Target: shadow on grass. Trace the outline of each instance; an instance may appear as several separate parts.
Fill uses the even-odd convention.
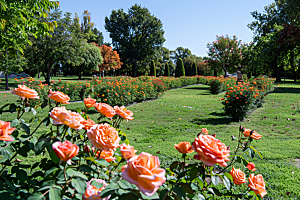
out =
[[[200,90],[208,90],[208,87],[205,87],[201,86],[203,87],[199,86],[196,86],[192,87],[187,87],[182,89],[187,89]]]
[[[230,124],[231,120],[231,118],[224,116],[225,117],[215,118],[196,118],[192,120],[192,123],[199,125],[205,125],[209,124],[216,125],[226,124]]]
[[[285,87],[278,87],[280,88],[276,88],[272,93],[292,93],[299,94],[300,92],[300,88]]]

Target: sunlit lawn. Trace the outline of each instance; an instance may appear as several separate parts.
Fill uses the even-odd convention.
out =
[[[219,139],[233,150],[236,143],[231,140],[231,135],[237,136],[238,132],[238,127],[241,125],[247,128],[253,129],[263,136],[259,141],[254,141],[252,145],[264,155],[264,161],[257,157],[252,160],[256,165],[257,170],[256,173],[261,173],[266,181],[268,194],[264,199],[300,199],[300,168],[300,147],[299,143],[300,103],[300,84],[288,83],[284,84],[280,84],[274,92],[266,96],[265,101],[262,108],[256,109],[245,121],[238,123],[230,122],[230,119],[223,115],[222,105],[219,100],[225,94],[213,95],[210,94],[206,85],[199,85],[168,91],[163,96],[158,99],[132,105],[127,108],[134,112],[134,121],[123,122],[122,130],[127,134],[131,145],[135,147],[139,153],[144,151],[152,154],[158,156],[163,164],[181,156],[174,148],[174,144],[183,141],[193,141],[196,135],[200,132],[201,128],[207,128],[210,134],[216,134],[216,138]],[[9,121],[15,118],[15,115],[5,111],[1,116],[1,120]],[[2,93],[0,99],[0,106],[7,100],[12,101],[16,98],[9,94],[4,98]],[[84,108],[84,103],[73,103],[66,106],[69,109]],[[45,108],[42,113],[39,109],[39,117],[44,118],[48,112],[48,108]],[[92,110],[88,113],[92,119],[96,120],[98,114]],[[30,158],[20,158],[23,162],[27,162],[31,159],[39,160],[40,156]],[[47,131],[47,128],[43,126],[37,133],[38,134]],[[31,117],[27,115],[23,117],[27,120]],[[244,158],[249,158],[246,154]],[[190,159],[193,155],[189,155]],[[193,162],[192,158],[189,162]],[[242,170],[244,166],[240,166]]]

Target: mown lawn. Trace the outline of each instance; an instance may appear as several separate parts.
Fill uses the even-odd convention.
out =
[[[174,144],[183,141],[188,141],[192,142],[202,128],[207,128],[210,134],[216,134],[216,138],[219,139],[233,150],[236,143],[231,140],[231,135],[238,136],[238,127],[241,125],[247,128],[256,130],[259,134],[263,135],[262,139],[253,142],[254,147],[263,154],[264,159],[262,161],[258,156],[251,160],[256,164],[257,172],[262,174],[265,179],[268,194],[264,199],[300,199],[300,169],[298,168],[300,165],[299,125],[300,121],[300,84],[288,83],[285,84],[280,84],[274,92],[266,96],[263,107],[256,109],[245,121],[238,123],[234,122],[230,122],[230,119],[223,115],[222,105],[219,100],[225,94],[213,95],[210,94],[206,85],[197,85],[169,91],[158,99],[128,106],[128,109],[134,112],[134,120],[122,123],[122,130],[126,133],[131,145],[140,152],[147,152],[160,157],[162,165],[182,156],[174,149]],[[6,121],[13,120],[15,115],[5,111],[1,116],[0,119]],[[66,106],[69,109],[84,108],[84,103],[73,103]],[[46,116],[49,108],[45,108],[42,113],[38,108],[38,114],[42,119]],[[90,110],[89,114],[92,119],[96,120],[98,115],[95,111]],[[30,158],[18,158],[29,163],[31,158],[39,161],[40,157],[32,157]],[[7,93],[6,100],[12,101],[16,98]],[[43,125],[37,134],[47,131],[48,129]],[[23,116],[27,121],[33,114],[27,114]],[[191,159],[193,155],[189,155],[190,163],[195,161]],[[4,102],[1,98],[0,105],[3,105]],[[245,153],[244,158],[250,158]]]

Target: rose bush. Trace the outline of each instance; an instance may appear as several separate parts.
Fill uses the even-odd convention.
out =
[[[232,139],[237,141],[237,146],[231,149],[217,139],[217,134],[212,134],[204,127],[191,144],[183,141],[175,145],[174,153],[178,152],[182,154],[182,160],[177,160],[164,167],[160,165],[159,158],[145,152],[138,153],[130,144],[126,134],[120,129],[121,123],[127,120],[133,120],[133,113],[125,107],[109,106],[110,110],[114,110],[117,114],[111,117],[100,112],[97,123],[89,119],[88,115],[79,109],[75,111],[68,110],[60,105],[60,99],[56,99],[55,105],[49,100],[47,106],[49,115],[43,119],[39,118],[34,108],[27,104],[27,99],[22,98],[11,112],[16,112],[16,119],[11,122],[0,121],[0,144],[1,148],[0,195],[1,199],[26,199],[30,200],[43,199],[55,200],[60,199],[130,199],[134,200],[141,199],[214,199],[218,197],[223,198],[247,199],[264,197],[267,193],[263,176],[255,173],[255,166],[241,155],[240,151],[247,152],[251,159],[254,155],[263,156],[250,144],[256,140],[264,138],[254,131],[240,127],[238,137],[232,136]],[[20,164],[16,158],[20,156],[29,158],[30,153],[37,155],[43,154],[45,156],[39,161],[33,161],[29,164]],[[49,131],[38,135],[34,134],[42,124],[46,125]],[[27,123],[22,117],[23,113],[30,111],[34,115]],[[193,153],[195,151],[194,160],[186,162],[186,153]],[[34,120],[39,123],[33,130],[28,127]],[[240,169],[233,168],[236,163],[240,163]]]

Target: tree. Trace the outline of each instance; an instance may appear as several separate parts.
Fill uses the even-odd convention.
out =
[[[71,19],[71,13],[66,12],[62,18],[62,12],[58,10],[54,10],[53,12],[50,12],[48,18],[40,18],[39,20],[46,22],[56,21],[57,25],[50,34],[49,36],[42,36],[35,38],[31,38],[32,46],[28,45],[25,52],[25,56],[28,61],[28,65],[32,66],[32,70],[36,69],[43,73],[44,78],[45,76],[46,83],[50,83],[50,77],[54,66],[58,66],[63,65],[67,63],[74,67],[80,65],[84,61],[81,55],[83,54],[82,42],[83,40],[78,38],[76,34],[70,31],[75,30],[76,24],[73,23],[77,22]]]
[[[17,52],[23,53],[26,44],[31,44],[29,37],[33,35],[35,37],[48,34],[48,31],[52,29],[55,24],[55,21],[49,22],[48,23],[39,21],[38,18],[47,16],[47,11],[58,7],[59,3],[57,2],[46,0],[16,1],[6,0],[0,0],[0,54],[6,58],[1,60],[6,60],[5,64],[1,63],[1,69],[6,75],[6,89],[8,89],[8,80],[7,75],[12,69],[14,65],[6,65],[12,62],[7,62],[14,59],[18,56]]]
[[[178,62],[176,61],[180,58],[183,60],[188,57],[192,55],[190,50],[188,48],[178,47],[177,46],[176,50],[169,52],[171,53],[170,57],[174,62]]]
[[[152,60],[150,64],[150,75],[152,76],[156,76],[156,67],[154,61]]]
[[[168,62],[166,62],[165,65],[165,71],[164,76],[166,76],[170,77],[170,71]]]
[[[149,58],[154,55],[155,51],[156,50],[161,47],[165,40],[161,20],[151,14],[148,9],[136,4],[129,9],[127,14],[121,9],[117,10],[113,10],[110,16],[105,18],[105,28],[110,34],[114,48],[114,49],[118,51],[122,60],[122,62],[131,67],[131,69],[127,71],[130,72],[132,76],[136,76],[136,73],[139,67],[144,67],[139,63],[145,62]]]
[[[192,66],[193,66],[193,64],[195,61],[197,66],[197,63],[202,62],[203,62],[203,59],[200,57],[195,56],[197,55],[192,55],[188,56],[189,57],[183,59],[184,63],[185,70],[186,76],[191,76],[195,75],[194,72],[195,71]]]
[[[222,36],[216,36],[216,41],[207,44],[208,52],[209,60],[208,58],[208,63],[215,67],[215,70],[222,69],[224,70],[225,74],[226,76],[228,71],[231,73],[237,71],[237,67],[241,62],[243,58],[241,51],[242,51],[243,45],[241,41],[241,40],[236,39],[238,38],[234,35],[231,39],[227,34],[224,38],[223,34]]]
[[[94,70],[96,71],[99,68],[97,67],[103,63],[103,59],[102,57],[100,48],[98,48],[95,44],[91,43],[83,42],[83,46],[84,50],[82,55],[83,61],[77,68],[79,73],[79,79],[81,79],[82,72],[88,73]]]
[[[196,67],[196,62],[193,62],[193,64],[192,68],[194,73],[192,74],[194,75],[198,75],[197,66]]]
[[[185,76],[185,70],[182,59],[180,58],[179,57],[176,64],[176,68],[175,77]]]
[[[109,47],[105,45],[98,46],[96,43],[95,45],[101,50],[101,54],[103,58],[103,62],[100,66],[99,64],[99,72],[111,70],[110,69],[116,70],[120,69],[122,64],[123,64],[120,60],[119,54],[115,51],[112,50],[112,47]]]

